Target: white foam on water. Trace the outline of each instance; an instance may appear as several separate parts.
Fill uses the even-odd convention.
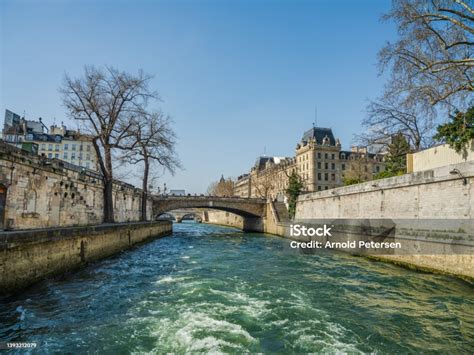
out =
[[[270,312],[267,306],[272,304],[270,301],[257,299],[245,293],[226,291],[222,291],[213,289],[209,289],[210,292],[215,294],[224,296],[228,304],[223,305],[226,313],[238,312],[242,312],[247,315],[255,317],[259,317]]]
[[[281,319],[283,320],[272,321],[271,324],[277,326],[281,326],[286,325],[289,321],[289,319]]]
[[[186,347],[188,351],[202,351],[218,353],[222,353],[221,350],[224,346],[229,348],[235,347],[231,343],[212,337],[207,337],[203,339],[191,340],[190,345]]]
[[[16,309],[17,312],[20,313],[19,320],[22,321],[25,319],[26,315],[26,309],[20,305]]]
[[[238,324],[235,324],[225,320],[214,319],[211,315],[200,312],[183,311],[178,313],[180,318],[172,320],[168,318],[159,319],[153,328],[152,335],[157,336],[156,349],[163,349],[164,343],[175,351],[190,351],[221,352],[225,348],[229,348],[237,350],[245,350],[245,345],[256,341],[249,333]],[[232,342],[229,338],[234,339],[237,343]]]
[[[318,321],[308,320],[294,323],[294,329],[288,332],[289,338],[292,339],[291,343],[307,349],[315,349],[315,346],[319,348],[317,352],[330,353],[363,353],[357,349],[356,344],[341,340],[348,332],[345,328],[340,325],[335,323],[317,320]]]
[[[183,277],[185,276],[177,277],[170,276],[166,276],[156,281],[155,284],[159,284],[174,283],[184,281],[190,278],[188,277]]]

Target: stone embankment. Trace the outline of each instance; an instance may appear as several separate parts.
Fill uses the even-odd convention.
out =
[[[145,222],[106,224],[90,226],[69,227],[25,230],[21,231],[0,232],[0,294],[6,294],[26,287],[40,280],[79,268],[89,263],[115,254],[141,243],[172,233],[172,223],[167,221],[157,221],[155,222]]]

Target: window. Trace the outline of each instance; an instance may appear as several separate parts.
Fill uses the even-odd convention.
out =
[[[331,165],[331,169],[334,170],[335,170],[335,163],[332,163]]]
[[[334,160],[335,158],[335,153],[334,155],[333,153],[331,158]]]
[[[90,152],[91,151],[91,147],[89,144],[87,147],[87,152]]]
[[[321,191],[321,186],[318,186],[318,191]]]
[[[45,144],[43,144],[45,143],[41,144],[41,150],[45,150],[46,148]]]
[[[75,153],[72,153],[71,156],[71,160],[75,160],[76,156]]]
[[[90,167],[90,163],[88,162],[86,162],[86,168],[89,169]]]
[[[368,170],[367,166],[364,166],[364,171],[367,172]]]
[[[63,157],[63,159],[68,159],[68,153],[66,152],[64,152]]]
[[[59,158],[59,154],[57,153],[55,153],[55,158],[58,159]]]
[[[328,155],[329,154],[325,153],[325,159],[328,159]]]
[[[328,181],[328,173],[325,173],[325,181]]]
[[[345,164],[342,164],[341,166],[342,170],[345,170]]]
[[[72,144],[72,150],[75,151],[76,149],[76,144]]]
[[[318,159],[321,159],[321,153],[318,153],[317,157],[318,155]]]
[[[321,173],[318,173],[317,178],[318,176],[318,180],[321,180]]]
[[[346,157],[345,153],[341,153],[341,159],[346,159]]]
[[[335,174],[331,174],[331,180],[334,181],[335,181]]]
[[[48,153],[48,158],[51,159],[52,159],[52,153]]]
[[[64,150],[68,150],[68,144],[64,144]]]
[[[326,187],[323,189],[328,190],[328,186],[324,186]]]
[[[86,160],[90,160],[91,159],[91,155],[89,154],[86,155]]]
[[[83,151],[83,147],[82,143],[79,147],[79,150],[82,151]]]
[[[51,151],[53,150],[53,145],[51,144],[48,145],[48,150]]]
[[[317,165],[318,169],[321,169],[321,162],[318,162]]]
[[[55,151],[59,151],[60,149],[59,150],[59,146],[57,143],[55,146]]]
[[[380,167],[378,166],[376,166],[376,171],[377,173],[380,172]]]
[[[325,169],[328,169],[329,167],[328,163],[325,163]]]

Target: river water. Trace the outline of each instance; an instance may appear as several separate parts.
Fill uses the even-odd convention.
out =
[[[295,352],[408,353],[413,352],[474,353],[474,286],[454,278],[411,271],[389,264],[328,251],[307,256],[289,248],[289,240],[266,235],[246,233],[230,228],[191,223],[175,224],[173,236],[156,240],[58,279],[45,281],[18,295],[0,300],[0,341],[37,342],[37,353],[73,353],[188,352]]]

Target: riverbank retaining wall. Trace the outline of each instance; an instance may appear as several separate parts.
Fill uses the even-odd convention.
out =
[[[0,229],[13,229],[44,228],[58,226],[76,226],[102,223],[103,217],[103,186],[100,174],[56,159],[49,159],[24,151],[0,141],[0,225]],[[140,217],[141,203],[141,190],[127,183],[115,181],[113,188],[114,213],[116,222],[138,221]],[[150,220],[152,216],[152,204],[150,199],[148,205],[147,214]]]
[[[146,241],[172,233],[172,223],[167,221],[158,221],[117,224],[105,224],[92,226],[55,228],[36,230],[30,230],[6,232],[0,232],[0,294],[6,294],[26,287],[45,278],[76,269],[89,263],[112,255]]]
[[[206,223],[227,226],[242,229],[244,228],[244,218],[238,215],[229,212],[216,210],[203,210],[202,213],[202,223]]]
[[[295,223],[305,224],[338,223],[341,231],[340,238],[357,240],[367,233],[347,232],[357,220],[366,229],[367,224],[383,221],[393,226],[388,237],[392,241],[401,241],[406,246],[403,251],[394,250],[389,256],[378,253],[368,256],[423,270],[443,272],[474,281],[474,188],[474,162],[465,162],[391,178],[338,188],[331,190],[300,195],[297,205]],[[280,226],[279,235],[290,236],[289,226]],[[368,229],[376,231],[377,227]]]

